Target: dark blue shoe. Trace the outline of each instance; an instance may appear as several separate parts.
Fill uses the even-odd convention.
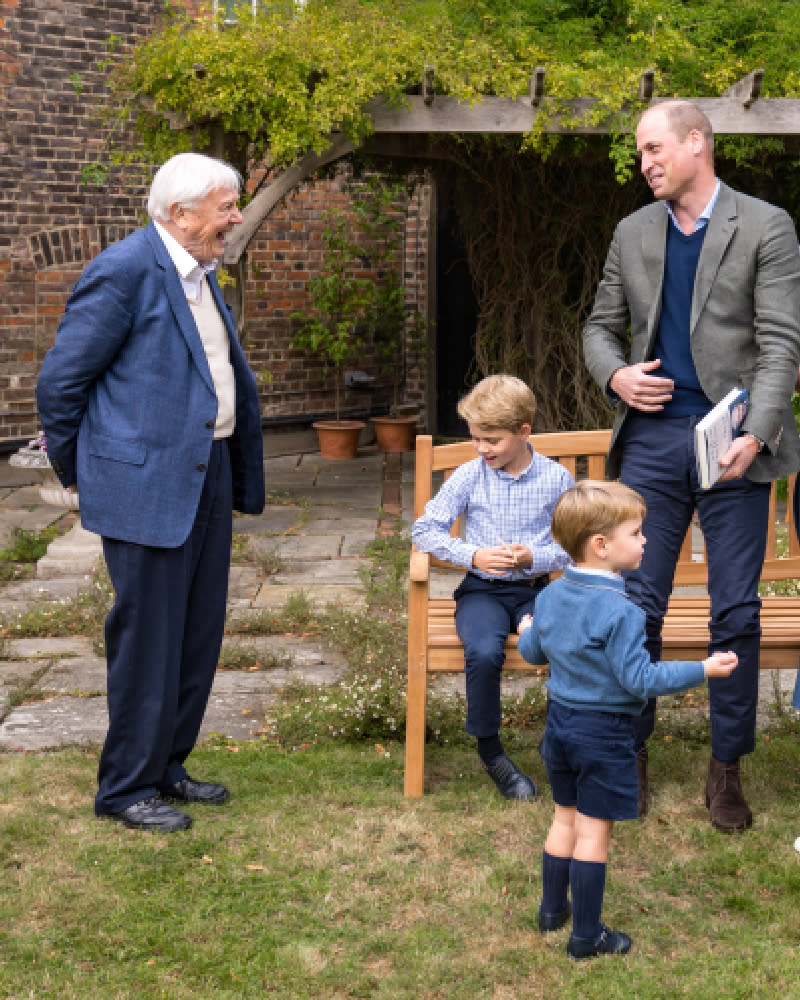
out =
[[[571,915],[571,908],[568,901],[565,909],[557,913],[547,913],[543,912],[540,905],[538,912],[538,925],[540,933],[545,933],[559,930],[567,923]]]
[[[166,800],[187,803],[196,803],[216,805],[221,805],[228,801],[229,797],[228,789],[224,785],[191,779],[189,776],[173,784],[160,787],[159,792],[162,798]]]
[[[596,938],[580,938],[571,933],[566,948],[567,954],[576,961],[605,954],[626,954],[632,946],[632,940],[627,934],[609,929],[606,925],[601,923],[601,935]]]
[[[511,799],[535,799],[537,795],[537,789],[533,780],[522,772],[504,753],[492,760],[490,764],[483,763],[484,768],[504,797]]]
[[[105,815],[131,829],[168,833],[188,829],[191,825],[192,821],[189,816],[168,805],[159,798],[151,796],[132,804],[122,811]]]

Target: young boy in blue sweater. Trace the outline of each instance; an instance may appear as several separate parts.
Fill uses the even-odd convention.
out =
[[[671,661],[652,662],[645,648],[645,614],[626,597],[620,572],[638,567],[646,543],[641,528],[646,505],[639,494],[620,483],[583,480],[565,493],[556,504],[552,522],[552,535],[577,563],[547,587],[536,603],[535,618],[525,617],[520,623],[519,651],[526,660],[536,664],[549,663],[548,710],[542,750],[556,808],[542,856],[542,897],[538,914],[540,932],[558,930],[572,917],[572,930],[566,950],[575,961],[607,953],[626,953],[632,945],[630,936],[610,929],[600,921],[605,885],[607,854],[614,820],[636,819],[638,785],[634,746],[633,721],[651,696],[678,692],[701,684],[708,677],[727,677],[738,664],[733,652],[718,652],[701,662]]]
[[[468,571],[454,594],[456,628],[464,648],[467,707],[466,731],[477,739],[477,749],[484,769],[506,799],[533,799],[537,795],[535,784],[506,754],[499,735],[501,720],[500,685],[505,643],[512,628],[515,632],[521,617],[532,610],[538,594],[548,584],[550,571],[568,566],[571,560],[551,536],[550,523],[556,500],[574,481],[563,466],[535,452],[528,441],[536,410],[536,399],[530,388],[518,378],[501,374],[484,378],[458,404],[458,413],[467,423],[478,458],[457,468],[427,505],[411,531],[417,549]],[[464,513],[465,521],[464,538],[452,538],[449,528]]]

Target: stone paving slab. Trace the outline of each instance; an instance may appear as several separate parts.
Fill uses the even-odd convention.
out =
[[[352,533],[345,535],[342,544],[340,554],[342,558],[360,558],[365,556],[368,545],[375,540],[375,532],[367,533]]]
[[[331,559],[308,562],[298,560],[286,562],[278,573],[271,577],[265,584],[262,590],[271,584],[275,586],[296,586],[303,584],[312,587],[335,584],[355,585],[360,583],[359,571],[362,564],[358,559]]]
[[[330,604],[338,605],[352,609],[362,609],[365,605],[365,597],[362,586],[349,586],[330,584],[312,584],[305,580],[293,585],[285,583],[265,583],[254,600],[252,605],[254,609],[274,609],[282,607],[290,597],[303,593],[313,607],[325,607]]]
[[[221,735],[232,740],[256,740],[267,736],[269,732],[268,713],[274,701],[274,696],[249,692],[237,694],[227,693],[221,696],[212,692],[207,705],[199,736],[200,742],[212,735]]]
[[[252,544],[252,550],[265,552],[272,551],[276,553],[284,560],[316,562],[323,560],[338,560],[342,540],[340,535],[333,536],[327,535],[292,535],[272,539],[266,544],[261,540],[254,540]],[[278,575],[282,575],[286,571],[285,567],[280,570]]]
[[[4,511],[3,521],[0,525],[0,548],[8,548],[12,543],[16,529],[30,532],[39,533],[59,518],[54,513],[52,508],[34,510],[22,509],[13,509]]]
[[[452,598],[452,594],[463,578],[465,571],[451,571],[438,568],[431,569],[430,586],[430,596],[438,598]]]
[[[29,687],[35,680],[41,669],[41,664],[35,661],[21,660],[5,660],[0,662],[0,719],[8,712],[10,694],[20,687]]]
[[[293,506],[305,506],[310,494],[313,494],[316,489],[316,474],[311,470],[304,474],[299,472],[291,477],[270,478],[267,472],[266,485],[266,502],[270,507]]]
[[[235,634],[227,637],[223,644],[223,650],[226,645],[253,650],[264,657],[288,661],[292,664],[286,668],[295,672],[299,676],[308,676],[321,668],[336,677],[346,666],[346,662],[339,652],[319,642],[288,635],[256,636],[246,636]],[[271,668],[267,670],[238,672],[245,677],[260,676],[266,673],[270,673],[279,668]],[[222,678],[237,673],[233,671],[219,671],[217,677],[221,684]]]
[[[34,751],[75,744],[84,745],[101,744],[105,737],[108,716],[105,697],[94,697],[55,696],[43,701],[33,702],[15,709],[6,717],[0,728],[0,749]]]
[[[342,510],[351,510],[361,508],[366,508],[377,511],[380,506],[382,498],[382,489],[380,485],[373,485],[366,483],[356,489],[351,484],[343,483],[339,484],[327,483],[315,488],[313,494],[307,494],[310,501],[317,505],[330,505],[335,506]]]
[[[5,649],[13,658],[42,659],[64,657],[94,657],[93,643],[89,638],[78,636],[68,637],[29,637],[6,640]]]
[[[314,508],[314,513],[305,520],[292,534],[297,535],[312,535],[345,534],[352,532],[363,532],[370,529],[374,537],[378,518],[378,511],[358,511],[350,510],[338,515],[332,512],[330,508]],[[318,513],[325,510],[324,514]]]
[[[264,574],[260,569],[251,566],[232,564],[229,575],[228,600],[229,604],[249,603],[257,593],[263,582]]]
[[[43,691],[61,694],[72,694],[84,696],[88,694],[105,694],[107,689],[107,673],[105,657],[87,656],[65,658],[54,663],[41,677],[38,685]]]
[[[3,589],[3,598],[8,600],[28,603],[62,601],[71,598],[84,591],[92,579],[90,575],[61,578],[45,579],[35,578],[13,582],[6,585]]]
[[[264,458],[264,467],[267,490],[269,491],[272,478],[281,475],[290,475],[298,471],[305,466],[304,456],[299,456],[295,454]]]
[[[288,532],[303,524],[305,519],[305,511],[303,507],[286,505],[266,508],[263,514],[257,517],[237,517],[234,521],[234,533],[251,536],[272,535],[278,536]]]

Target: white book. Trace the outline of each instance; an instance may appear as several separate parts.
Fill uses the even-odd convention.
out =
[[[701,488],[709,488],[718,480],[725,470],[718,460],[727,452],[733,439],[737,436],[746,416],[749,402],[747,390],[740,388],[734,388],[695,426],[695,447],[698,477]]]

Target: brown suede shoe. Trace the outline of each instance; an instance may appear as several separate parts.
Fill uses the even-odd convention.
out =
[[[637,812],[637,816],[641,818],[647,815],[649,806],[648,787],[648,747],[645,745],[636,751],[636,763],[638,783]]]
[[[706,805],[710,812],[710,819],[713,826],[722,832],[731,833],[751,827],[753,820],[752,812],[745,801],[741,787],[739,773],[739,761],[722,762],[711,756],[706,787]]]

